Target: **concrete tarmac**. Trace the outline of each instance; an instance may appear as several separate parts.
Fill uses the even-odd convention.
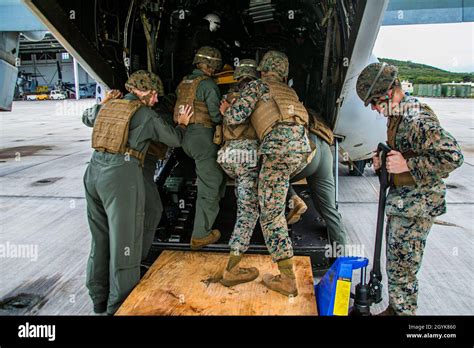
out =
[[[93,314],[85,283],[86,263],[90,249],[90,234],[87,223],[82,177],[92,152],[90,145],[91,129],[84,126],[81,120],[82,110],[93,104],[94,100],[14,102],[13,111],[0,114],[0,270],[0,314],[83,315]],[[448,213],[440,217],[430,233],[420,274],[419,315],[474,315],[474,233],[474,190],[472,186],[474,174],[474,99],[422,99],[435,110],[443,126],[457,138],[464,151],[465,163],[446,180],[448,187]],[[371,167],[366,169],[363,177],[349,177],[347,167],[340,165],[339,207],[351,244],[360,247],[367,258],[372,259],[376,219],[378,181]],[[383,310],[387,303],[386,285],[383,302],[373,308],[375,313]],[[9,299],[18,297],[20,305],[14,304]],[[356,284],[359,278],[356,274],[353,279]]]

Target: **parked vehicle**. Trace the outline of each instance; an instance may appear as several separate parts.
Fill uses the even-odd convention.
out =
[[[50,95],[42,93],[40,94],[30,94],[26,96],[26,100],[29,101],[44,100],[48,100]]]
[[[79,88],[80,99],[81,98],[92,98],[95,96],[94,89],[88,88],[87,86],[83,86]]]
[[[62,100],[66,99],[66,98],[65,94],[58,90],[54,90],[50,92],[49,99],[52,100]]]

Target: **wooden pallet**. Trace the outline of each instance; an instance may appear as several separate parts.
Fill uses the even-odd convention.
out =
[[[268,290],[261,282],[263,273],[278,273],[276,264],[272,263],[269,255],[245,255],[242,263],[243,267],[255,266],[259,269],[260,275],[255,281],[228,288],[218,283],[214,283],[210,280],[214,278],[225,268],[229,254],[204,252],[164,251],[152,266],[119,309],[116,315],[317,315],[316,305],[310,259],[309,257],[294,257],[294,262],[299,294],[296,298],[287,297],[273,291]]]

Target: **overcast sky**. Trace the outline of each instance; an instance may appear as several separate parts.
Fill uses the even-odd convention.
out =
[[[404,61],[408,60],[429,65],[453,72],[474,72],[474,23],[454,23],[449,24],[408,25],[400,26],[382,26],[379,33],[374,49],[374,52],[377,57],[390,58]]]

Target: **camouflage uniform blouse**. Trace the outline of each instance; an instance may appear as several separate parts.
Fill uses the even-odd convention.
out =
[[[451,134],[442,128],[434,112],[419,107],[419,101],[412,97],[405,97],[400,105],[403,117],[396,134],[395,142],[398,151],[403,153],[411,149],[416,153],[415,157],[407,159],[407,164],[411,174],[415,181],[415,186],[402,186],[390,189],[387,201],[387,215],[396,215],[408,217],[422,217],[426,218],[438,216],[446,212],[446,186],[442,179],[447,177],[449,173],[463,164],[463,157],[460,146]]]
[[[309,142],[304,126],[296,125],[280,124],[275,126],[271,132],[267,134],[261,143],[259,154],[277,154],[300,153],[306,153],[311,152],[311,148]],[[268,85],[261,79],[257,79],[247,84],[241,92],[241,97],[226,111],[225,116],[226,124],[231,125],[237,125],[242,123],[250,117],[259,100],[267,100],[270,98]]]

